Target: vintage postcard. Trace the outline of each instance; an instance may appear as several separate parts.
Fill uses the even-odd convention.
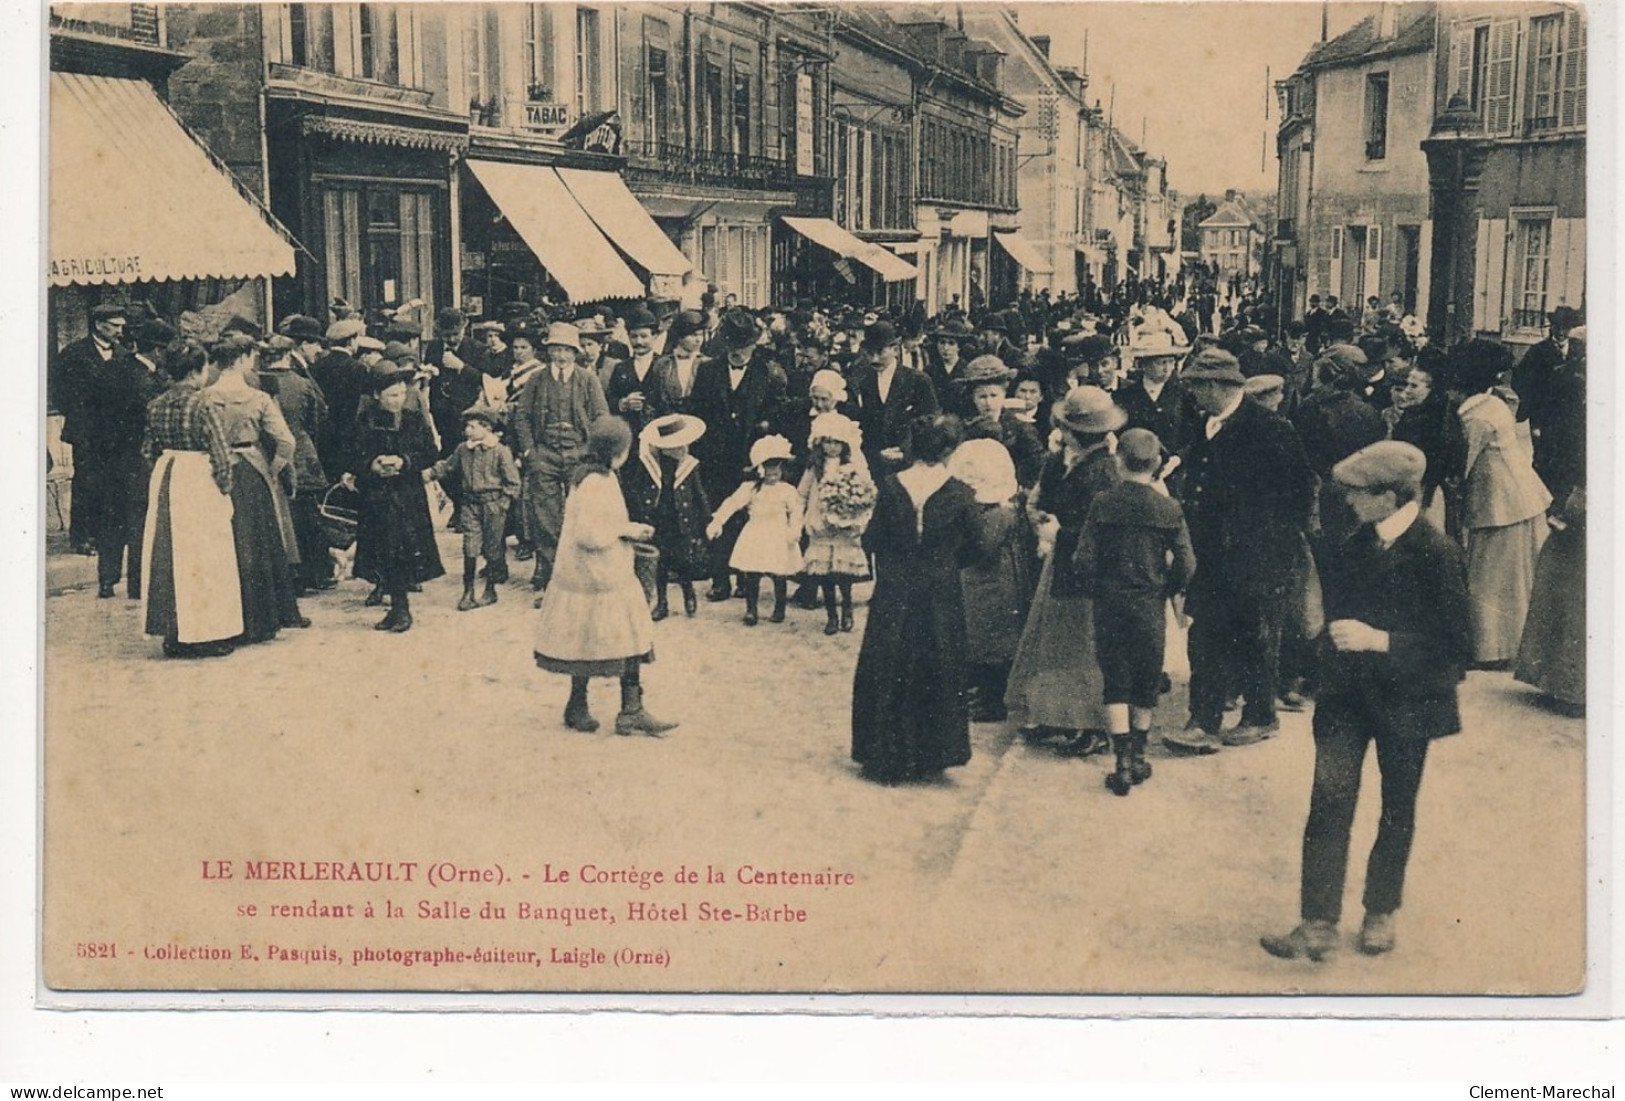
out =
[[[266,3],[54,4],[48,11],[41,978],[47,1002],[109,992],[807,993],[1549,995],[1585,992],[1588,952],[1586,643],[1587,7],[1531,3]]]

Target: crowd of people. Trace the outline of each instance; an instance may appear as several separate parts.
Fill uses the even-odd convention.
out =
[[[979,314],[802,304],[751,311],[711,293],[697,311],[655,301],[573,309],[517,303],[489,321],[441,310],[429,340],[409,317],[287,316],[269,335],[240,320],[198,342],[129,306],[98,306],[90,335],[56,355],[48,383],[75,461],[70,541],[98,559],[99,596],[145,599],[145,628],[171,657],[213,657],[309,624],[298,598],[332,588],[353,515],[353,568],[388,633],[412,629],[411,596],[443,574],[436,524],[461,533],[461,612],[497,603],[512,560],[532,562],[538,667],[572,678],[565,726],[593,732],[589,679],[619,677],[618,733],[660,736],[675,726],[645,710],[639,673],[676,590],[682,615],[741,598],[743,627],[784,623],[793,609],[824,612],[827,635],[855,631],[853,585],[874,580],[851,693],[852,755],[869,778],[888,784],[924,779],[970,760],[969,723],[1013,721],[1028,741],[1062,755],[1110,755],[1106,786],[1120,796],[1149,779],[1170,609],[1188,631],[1190,714],[1161,732],[1165,752],[1198,756],[1250,746],[1277,733],[1280,711],[1314,707],[1318,765],[1304,849],[1304,923],[1264,944],[1274,954],[1322,958],[1332,947],[1361,758],[1373,740],[1384,772],[1382,824],[1368,877],[1362,949],[1389,949],[1427,741],[1460,728],[1454,693],[1466,667],[1508,668],[1570,707],[1584,702],[1584,347],[1573,311],[1553,311],[1549,337],[1517,361],[1496,341],[1432,345],[1398,301],[1349,315],[1332,300],[1281,326],[1254,297],[1202,273],[1052,298],[1046,291]]]

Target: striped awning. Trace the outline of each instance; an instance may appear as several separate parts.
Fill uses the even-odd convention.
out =
[[[584,303],[610,298],[640,298],[646,293],[643,283],[629,267],[566,186],[555,169],[546,166],[518,164],[470,158],[467,163],[477,180],[547,272],[563,287],[573,302]]]
[[[887,282],[913,280],[920,274],[917,268],[880,245],[860,239],[829,219],[800,217],[782,217],[784,224],[802,236],[844,258],[856,260],[877,273]]]
[[[230,279],[289,275],[295,271],[295,247],[285,229],[245,194],[215,159],[191,137],[150,86],[143,81],[73,73],[51,73],[49,108],[50,127],[48,277],[50,286],[117,284],[167,280]]]
[[[671,241],[627,187],[618,173],[559,167],[557,172],[572,195],[602,232],[639,265],[653,275],[679,276],[692,269],[693,264]]]

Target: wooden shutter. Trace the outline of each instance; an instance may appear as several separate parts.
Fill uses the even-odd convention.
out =
[[[1583,306],[1585,290],[1586,249],[1585,219],[1554,219],[1552,223],[1547,299],[1550,306],[1565,305],[1578,309]]]
[[[1418,252],[1418,262],[1415,313],[1425,320],[1428,315],[1431,290],[1431,247],[1433,232],[1433,224],[1431,220],[1426,220],[1421,224]]]
[[[1489,53],[1486,78],[1485,109],[1486,128],[1490,134],[1511,134],[1514,128],[1518,22],[1514,19],[1493,21],[1490,26]]]
[[[1342,299],[1344,237],[1344,228],[1340,226],[1332,226],[1332,232],[1330,268],[1327,294]]]
[[[1366,296],[1375,295],[1387,299],[1382,290],[1381,271],[1382,249],[1382,233],[1380,225],[1372,224],[1367,227],[1367,242],[1365,259],[1366,271],[1364,292]],[[1365,303],[1361,303],[1362,310]]]
[[[1584,128],[1586,120],[1586,32],[1582,12],[1571,10],[1565,13],[1563,30],[1562,61],[1559,118],[1559,126],[1563,128]]]
[[[1465,100],[1470,98],[1472,82],[1472,46],[1474,27],[1469,23],[1456,23],[1451,27],[1448,68],[1450,78],[1445,99],[1459,92]]]
[[[1502,330],[1507,243],[1507,221],[1503,219],[1486,219],[1479,222],[1475,260],[1475,295],[1474,330],[1498,333]]]

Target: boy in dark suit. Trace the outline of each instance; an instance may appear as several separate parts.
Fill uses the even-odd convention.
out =
[[[1363,898],[1365,915],[1356,946],[1367,955],[1383,954],[1395,946],[1394,922],[1412,842],[1417,795],[1430,740],[1461,730],[1457,690],[1472,652],[1472,627],[1467,597],[1465,564],[1460,548],[1420,517],[1420,494],[1426,459],[1417,447],[1397,441],[1379,441],[1340,461],[1331,471],[1362,526],[1324,565],[1322,573],[1327,633],[1323,640],[1322,681],[1313,722],[1316,756],[1310,811],[1304,834],[1300,924],[1288,934],[1261,937],[1261,946],[1273,956],[1321,961],[1336,950],[1350,836],[1367,745],[1374,741],[1381,775],[1381,820],[1369,860]]]

